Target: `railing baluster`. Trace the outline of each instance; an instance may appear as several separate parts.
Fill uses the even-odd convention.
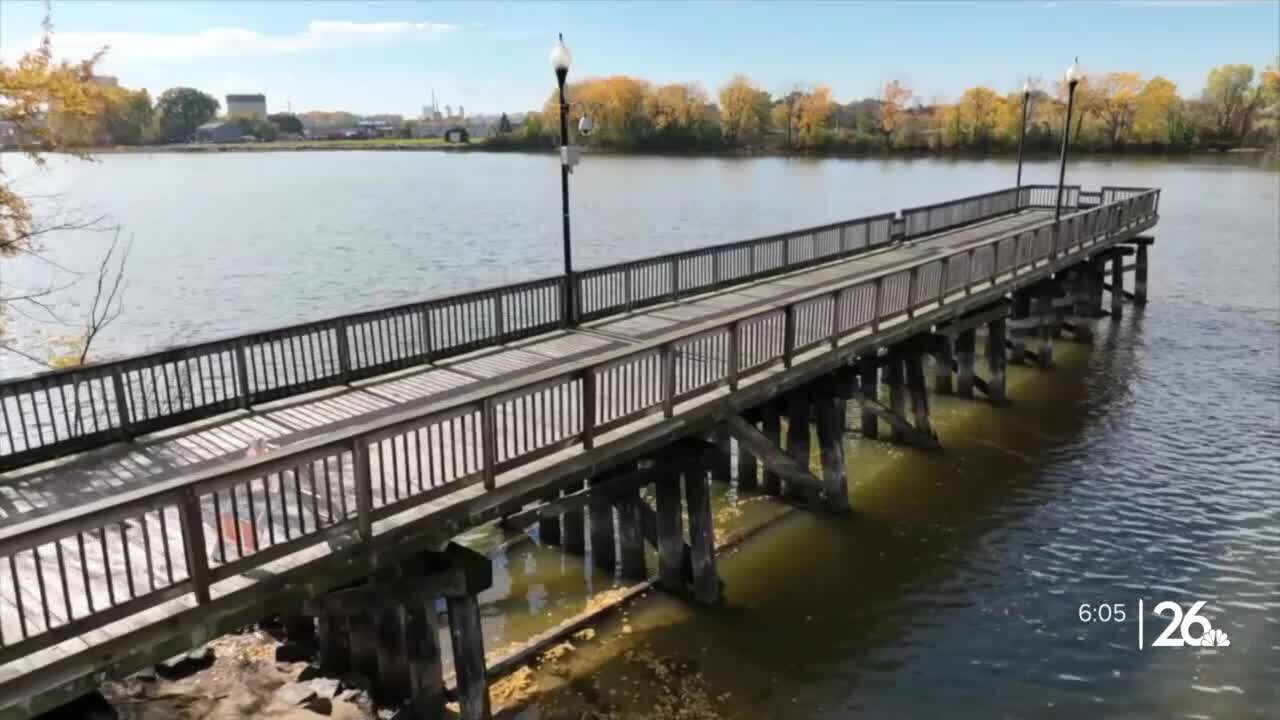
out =
[[[237,392],[238,406],[243,409],[249,408],[252,403],[252,394],[249,382],[247,357],[248,353],[246,347],[248,341],[240,340],[235,345],[234,352],[235,356],[237,384]]]
[[[739,345],[740,321],[729,323],[726,350],[727,356],[726,363],[728,383],[731,390],[736,390],[738,386],[739,374]]]
[[[674,400],[676,388],[676,373],[673,343],[664,343],[660,349],[662,376],[662,403],[664,417],[669,418],[673,417],[674,411]]]
[[[784,367],[791,368],[796,342],[796,324],[795,320],[796,308],[794,303],[788,305],[784,308],[783,351],[783,355]]]

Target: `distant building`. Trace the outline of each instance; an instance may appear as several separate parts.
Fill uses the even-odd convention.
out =
[[[266,102],[265,95],[259,94],[227,94],[226,99],[227,116],[232,119],[242,117],[254,117],[265,120],[267,116]]]
[[[195,141],[202,143],[217,143],[240,142],[244,137],[238,121],[215,121],[199,126],[196,130]]]
[[[495,133],[496,123],[486,121],[478,122],[473,120],[469,121],[455,118],[451,120],[435,120],[428,122],[420,122],[412,127],[412,137],[417,138],[444,138],[447,132],[456,128],[464,129],[470,139],[484,139]]]

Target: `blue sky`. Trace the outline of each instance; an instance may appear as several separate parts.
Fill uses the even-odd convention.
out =
[[[540,106],[555,83],[546,56],[557,32],[563,32],[575,58],[571,78],[629,73],[655,82],[696,81],[712,94],[736,73],[745,74],[770,92],[782,92],[798,84],[829,84],[840,102],[875,95],[889,79],[904,79],[922,100],[952,99],[969,86],[983,84],[1002,90],[1017,88],[1026,74],[1054,81],[1077,54],[1085,71],[1129,70],[1171,78],[1185,95],[1197,95],[1211,66],[1228,63],[1270,64],[1280,55],[1280,2],[1224,2],[1145,0],[1110,3],[1029,0],[1025,2],[789,3],[742,2],[648,3],[186,2],[55,2],[53,7],[58,53],[79,57],[104,44],[112,45],[103,69],[129,87],[146,87],[154,94],[178,84],[196,87],[221,97],[229,92],[265,92],[270,111],[336,110],[417,114],[433,89],[442,104],[464,105],[469,113],[525,110]],[[42,5],[24,0],[0,1],[0,56],[11,60],[36,38]]]

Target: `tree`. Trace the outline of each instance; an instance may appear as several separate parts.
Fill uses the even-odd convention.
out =
[[[244,116],[234,119],[243,134],[252,136],[259,140],[274,141],[277,136],[277,128],[274,123],[257,116]]]
[[[1139,94],[1145,87],[1138,73],[1126,72],[1108,72],[1099,79],[1097,90],[1097,100],[1100,116],[1106,128],[1110,147],[1115,148],[1121,144],[1125,135],[1133,126],[1139,105]]]
[[[144,143],[151,139],[155,123],[155,110],[149,93],[144,89],[133,91],[121,88],[110,88],[106,95],[106,101],[101,118],[104,132],[111,143],[126,145],[135,145]]]
[[[722,134],[727,144],[736,145],[750,142],[756,139],[768,120],[771,102],[769,94],[755,86],[748,78],[739,75],[735,77],[719,92]]]
[[[797,102],[796,123],[799,141],[806,147],[814,147],[822,144],[827,136],[826,128],[833,111],[834,104],[831,100],[831,89],[826,86],[818,86],[813,92],[802,94]]]
[[[197,127],[212,120],[218,112],[221,103],[214,97],[192,88],[180,87],[166,90],[158,99],[156,108],[163,126],[164,137],[171,142],[184,142],[191,138]]]
[[[1136,97],[1136,105],[1133,124],[1133,132],[1139,142],[1150,144],[1162,144],[1170,141],[1170,127],[1179,101],[1176,85],[1163,77],[1157,76],[1146,83]]]
[[[786,143],[788,147],[794,147],[799,107],[803,93],[797,89],[788,93],[774,102],[770,110],[769,123],[773,128],[786,132]]]
[[[1202,98],[1213,113],[1217,133],[1224,141],[1243,137],[1260,97],[1253,86],[1254,70],[1250,64],[1223,65],[1209,71]]]
[[[71,277],[54,278],[47,286],[31,285],[0,272],[0,349],[46,366],[83,363],[97,334],[119,315],[128,248],[120,245],[118,228],[106,225],[101,217],[81,217],[73,213],[34,206],[17,193],[0,168],[0,264],[20,254],[41,259],[46,265]],[[0,60],[0,120],[14,127],[22,152],[38,166],[44,166],[44,152],[62,151],[84,160],[90,157],[60,133],[59,123],[49,121],[50,110],[58,117],[86,126],[97,121],[104,108],[103,87],[92,82],[95,66],[102,58],[104,50],[79,63],[53,60],[51,18],[46,13],[38,46],[17,58],[12,64]],[[110,232],[113,239],[97,270],[95,290],[87,317],[81,323],[62,316],[60,309],[47,301],[52,294],[76,284],[84,275],[68,270],[43,254],[45,244],[58,240],[67,231]],[[5,337],[4,318],[13,308],[25,314],[35,314],[77,331],[65,344],[67,352],[64,358],[43,359],[33,352],[15,345]]]
[[[987,146],[1002,110],[1003,98],[988,87],[976,87],[966,90],[961,97],[957,107],[964,134],[972,145],[982,147]]]
[[[502,134],[507,134],[512,132],[512,125],[508,116],[505,112],[501,114],[498,125],[498,132]]]
[[[892,135],[903,127],[905,120],[905,107],[913,95],[912,91],[903,83],[897,80],[892,80],[884,86],[880,109],[879,122],[880,130],[885,136],[886,145],[892,145]]]
[[[268,115],[268,119],[278,132],[283,133],[295,133],[300,135],[304,133],[304,127],[300,119],[295,115],[291,113],[277,113]]]

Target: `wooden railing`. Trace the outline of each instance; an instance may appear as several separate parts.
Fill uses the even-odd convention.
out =
[[[491,490],[499,473],[572,446],[591,448],[600,434],[656,413],[671,419],[679,402],[723,388],[736,389],[745,375],[773,365],[790,367],[797,355],[943,305],[974,292],[995,290],[1023,274],[1057,268],[1091,246],[1145,228],[1155,221],[1159,190],[1151,191],[997,236],[832,288],[815,289],[767,309],[746,311],[661,337],[422,407],[375,419],[253,458],[247,458],[0,529],[0,614],[0,663],[5,663],[190,592],[198,603],[209,602],[211,584],[345,532],[367,541],[379,520],[478,483]]]
[[[563,278],[557,277],[498,287],[175,348],[0,382],[0,472],[257,404],[351,382],[563,327]],[[575,275],[579,319],[590,320],[883,247],[893,241],[910,238],[1029,207],[1053,207],[1056,186],[1025,186],[958,200],[873,216],[782,234],[588,269]],[[1064,202],[1074,208],[1080,188],[1067,187]]]

